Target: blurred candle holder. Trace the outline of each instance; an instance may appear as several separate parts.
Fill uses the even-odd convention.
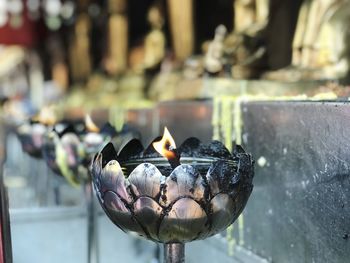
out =
[[[86,168],[91,161],[91,156],[92,152],[97,152],[106,140],[111,140],[118,135],[115,129],[108,123],[100,129],[94,124],[89,116],[86,116],[85,123],[81,122],[70,123],[64,122],[56,124],[52,130],[46,134],[42,149],[44,158],[47,164],[55,174],[65,177],[70,184],[75,187],[82,185],[84,190],[84,195],[87,207],[88,223],[88,262],[98,262],[97,223],[95,208],[93,202],[93,195],[89,173],[88,169]]]
[[[42,157],[42,148],[44,136],[47,130],[47,127],[43,124],[39,122],[31,120],[29,121],[24,123],[17,127],[16,132],[18,138],[21,144],[22,148],[23,151],[33,157],[38,159]]]
[[[178,149],[166,128],[163,138],[156,138],[152,144],[145,149],[138,140],[132,140],[117,153],[112,143],[107,144],[94,158],[91,165],[91,172],[98,199],[108,217],[122,230],[126,232],[133,232],[147,239],[164,244],[164,262],[185,262],[184,243],[204,239],[214,235],[225,229],[234,222],[243,210],[247,202],[253,188],[252,182],[254,174],[253,166],[254,162],[250,154],[247,153],[238,145],[232,154],[219,141],[213,141],[205,145],[195,138],[188,138]]]
[[[88,223],[88,246],[87,250],[89,263],[98,262],[97,225],[96,213],[93,202],[93,196],[91,182],[88,167],[91,161],[92,156],[108,141],[116,141],[115,145],[119,145],[120,139],[126,133],[117,133],[115,129],[108,123],[104,125],[101,129],[95,125],[88,115],[84,121],[82,120],[73,121],[69,120],[57,122],[55,120],[51,122],[44,121],[40,118],[35,118],[24,123],[17,128],[17,134],[22,145],[23,150],[31,156],[39,159],[43,159],[54,174],[64,177],[69,184],[74,187],[82,186],[84,191],[84,197],[87,209]],[[58,206],[61,203],[58,185],[54,187],[55,202]]]
[[[43,152],[43,156],[47,164],[55,174],[62,176],[74,187],[81,185],[83,186],[88,216],[88,263],[98,262],[98,247],[97,238],[98,234],[97,223],[97,217],[93,200],[93,192],[88,168],[95,153],[101,149],[108,141],[112,141],[118,149],[125,139],[129,138],[135,131],[128,129],[123,129],[118,133],[113,126],[107,123],[99,127],[94,123],[89,115],[87,115],[84,122],[80,121],[72,122],[63,122],[55,124],[52,130],[46,134],[42,148]]]

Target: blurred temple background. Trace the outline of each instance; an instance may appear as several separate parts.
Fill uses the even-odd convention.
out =
[[[32,0],[0,0],[0,263],[111,262],[162,262],[163,249],[160,245],[123,232],[111,222],[100,207],[88,181],[88,153],[80,155],[80,150],[95,140],[78,142],[76,147],[59,156],[59,150],[65,147],[58,124],[75,126],[78,135],[102,131],[103,124],[109,122],[114,128],[119,148],[133,137],[139,138],[145,146],[162,133],[164,126],[168,127],[179,146],[186,138],[195,136],[204,142],[219,140],[231,151],[236,144],[242,145],[255,158],[254,190],[244,212],[228,230],[202,241],[196,241],[186,246],[186,262],[348,262],[350,255],[350,165],[350,153],[347,133],[350,122],[349,88],[350,66],[350,1],[346,0]],[[71,171],[70,161],[79,163]],[[71,150],[79,156],[71,160]],[[44,150],[46,141],[52,148]],[[74,173],[84,176],[76,179]],[[79,134],[79,125],[84,126]]]

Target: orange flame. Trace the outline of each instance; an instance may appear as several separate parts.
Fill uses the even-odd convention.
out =
[[[91,117],[88,113],[85,117],[85,124],[87,128],[88,131],[91,132],[98,133],[100,131],[99,126],[98,128],[96,124],[95,124],[91,118]]]
[[[169,160],[176,158],[176,155],[172,149],[176,149],[176,145],[174,140],[167,128],[165,126],[163,136],[161,140],[153,143],[153,146],[157,152],[159,152],[161,155]]]

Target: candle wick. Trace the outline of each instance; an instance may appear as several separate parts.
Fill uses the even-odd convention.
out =
[[[173,156],[169,157],[168,160],[169,163],[172,169],[174,169],[178,166],[181,165],[180,160],[180,154],[179,156],[177,149],[171,146],[170,146],[168,150],[173,153]]]

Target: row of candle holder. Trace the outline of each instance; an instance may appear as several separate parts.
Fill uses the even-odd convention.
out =
[[[80,183],[89,182],[90,176],[98,199],[103,209],[112,222],[125,232],[133,232],[149,240],[165,244],[165,262],[184,262],[184,243],[207,238],[220,232],[234,222],[243,210],[253,189],[254,163],[252,156],[244,151],[242,147],[237,146],[231,154],[222,143],[215,140],[205,145],[195,138],[189,138],[177,149],[174,140],[166,128],[162,138],[157,138],[145,149],[138,139],[132,139],[123,147],[115,142],[125,135],[117,132],[111,125],[107,124],[100,129],[94,125],[88,116],[85,123],[78,122],[74,123],[61,122],[49,127],[37,122],[30,122],[19,127],[17,132],[25,151],[36,158],[43,157],[50,168],[57,174],[64,176],[70,184],[75,186]]]
[[[89,170],[89,165],[94,154],[100,150],[103,145],[112,140],[117,148],[121,145],[124,139],[128,138],[128,136],[132,136],[132,132],[123,130],[119,133],[111,124],[107,123],[100,128],[93,123],[90,116],[86,116],[85,120],[64,120],[54,123],[48,123],[42,122],[36,119],[31,119],[17,126],[16,132],[21,143],[23,151],[35,158],[44,160],[50,169],[57,175],[63,176],[71,186],[77,186],[90,181]]]

